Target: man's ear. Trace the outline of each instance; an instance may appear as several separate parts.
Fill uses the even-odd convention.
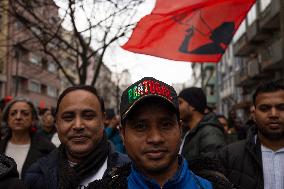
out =
[[[182,129],[183,121],[180,119],[178,122],[180,133],[181,137],[182,135]]]
[[[119,127],[119,132],[123,143],[124,145],[125,137],[125,129],[121,124]]]
[[[104,127],[105,122],[106,118],[106,112],[102,112],[102,124],[103,122],[102,126]]]

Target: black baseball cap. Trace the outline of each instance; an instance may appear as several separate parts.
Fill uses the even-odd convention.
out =
[[[121,97],[120,110],[121,120],[122,122],[136,106],[138,102],[140,102],[145,99],[151,97],[160,98],[173,107],[179,118],[179,107],[177,94],[173,87],[163,82],[151,77],[145,77],[130,86],[124,91],[123,92]]]

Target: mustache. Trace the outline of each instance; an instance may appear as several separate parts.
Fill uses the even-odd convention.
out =
[[[78,134],[80,133],[73,133],[75,134],[71,134],[67,135],[68,140],[69,139],[78,138],[90,138],[91,136],[89,134],[83,133]]]

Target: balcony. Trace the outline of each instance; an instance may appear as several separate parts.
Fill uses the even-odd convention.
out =
[[[235,84],[238,86],[243,86],[249,79],[248,73],[247,72],[247,68],[243,68],[243,69],[237,72],[236,71],[235,80]]]
[[[251,78],[257,77],[259,75],[260,71],[260,65],[257,58],[254,58],[248,61],[248,76]]]
[[[257,58],[252,58],[254,59],[246,60],[243,64],[243,65],[242,69],[238,72],[236,73],[235,78],[235,82],[237,86],[242,87],[249,87],[254,85],[258,82],[260,70],[260,66],[258,62]]]
[[[247,29],[246,33],[248,41],[249,42],[253,45],[256,46],[258,46],[258,44],[270,38],[271,37],[271,33],[269,31],[265,30],[261,30],[259,24],[259,20],[257,20],[251,24]]]
[[[270,4],[263,10],[260,10],[260,14],[259,19],[260,28],[263,30],[272,30],[279,29],[280,27],[280,1],[283,1],[281,0],[271,0]]]
[[[16,76],[16,75],[20,77],[32,79],[36,80],[43,84],[53,84],[51,85],[55,87],[58,88],[60,87],[60,81],[58,78],[57,74],[52,74],[48,71],[43,69],[39,66],[32,65],[29,63],[25,63],[19,62],[18,65],[18,69],[16,63],[13,63],[13,75]]]
[[[247,56],[253,52],[256,46],[254,44],[250,43],[247,36],[247,31],[239,40],[234,43],[233,47],[234,55],[237,56]]]
[[[283,49],[283,39],[278,39],[280,40],[277,40],[269,46],[261,51],[259,55],[260,56],[261,66],[262,70],[265,71],[281,69],[283,66],[283,53],[282,55]]]

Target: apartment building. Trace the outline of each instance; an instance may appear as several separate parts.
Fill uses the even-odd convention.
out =
[[[25,27],[22,22],[18,20],[12,15],[8,15],[8,30],[7,45],[8,51],[5,64],[6,72],[5,90],[4,95],[10,95],[14,97],[24,97],[30,99],[37,105],[55,106],[60,86],[60,82],[56,65],[52,60],[52,59],[39,50],[41,48],[34,38],[30,30]],[[38,7],[36,13],[39,16],[45,18],[49,24],[59,25],[58,8],[54,2],[52,0],[45,6]],[[31,27],[32,31],[41,36],[41,32],[39,29]]]
[[[282,80],[284,83],[284,61],[283,57],[284,53],[284,17],[283,0],[258,0],[248,14],[246,19],[240,27],[233,42],[233,49],[236,63],[239,65],[235,79],[236,86],[241,87],[243,100],[234,106],[237,108],[242,109],[247,113],[251,102],[252,95],[259,83],[261,82],[273,80]]]
[[[246,18],[240,26],[234,37],[232,42],[219,63],[217,68],[219,96],[218,99],[218,112],[227,115],[230,109],[235,109],[240,117],[246,121],[249,109],[252,103],[252,95],[258,85],[262,82],[274,80],[282,80],[284,83],[284,63],[283,59],[284,51],[284,16],[283,1],[279,0],[258,0],[249,12]]]

